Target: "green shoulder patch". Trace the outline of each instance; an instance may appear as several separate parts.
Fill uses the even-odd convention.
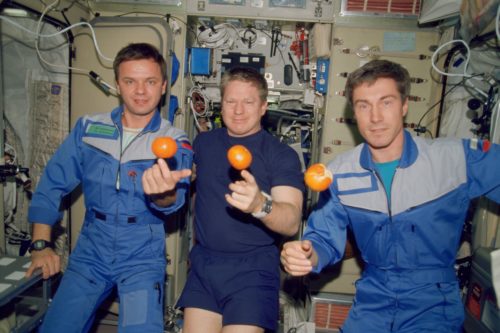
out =
[[[115,126],[100,124],[90,124],[87,129],[86,134],[91,135],[103,136],[107,136],[111,137],[115,136],[116,130]]]

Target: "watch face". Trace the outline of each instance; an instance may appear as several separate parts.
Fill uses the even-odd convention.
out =
[[[45,249],[48,245],[48,242],[44,240],[37,240],[32,243],[31,248],[32,250],[36,250],[37,251]]]
[[[266,213],[269,214],[272,210],[272,200],[267,198],[266,198],[264,206],[262,210]]]
[[[43,240],[38,240],[33,243],[33,248],[36,250],[40,250],[44,248],[45,248],[46,242]]]

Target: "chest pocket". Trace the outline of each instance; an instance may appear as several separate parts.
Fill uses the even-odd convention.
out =
[[[154,161],[150,161],[152,162],[131,163],[122,166],[122,172],[120,173],[121,177],[120,182],[120,191],[125,191],[127,194],[127,205],[131,211],[136,212],[140,212],[145,209],[146,200],[142,185],[142,178],[145,171],[153,165]]]

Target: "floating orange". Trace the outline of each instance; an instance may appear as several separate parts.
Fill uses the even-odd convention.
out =
[[[242,145],[234,145],[229,149],[227,153],[227,157],[231,166],[236,169],[241,170],[245,169],[249,167],[252,161],[252,155],[250,151],[246,147]]]
[[[327,168],[323,163],[317,163],[310,166],[306,171],[304,175],[304,179],[306,184],[311,190],[320,192],[325,190],[329,187],[333,180],[333,176],[331,172]]]
[[[173,156],[174,156],[177,150],[177,143],[173,138],[169,137],[159,137],[155,138],[152,144],[152,150],[155,155],[159,158],[164,158],[162,159],[169,158]]]

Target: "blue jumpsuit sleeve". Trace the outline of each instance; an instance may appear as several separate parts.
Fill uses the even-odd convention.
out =
[[[43,172],[35,192],[33,195],[30,206],[28,210],[28,219],[30,223],[38,223],[52,225],[62,219],[62,212],[60,208],[61,202],[63,198],[74,190],[82,182],[82,169],[81,140],[83,129],[83,119],[79,119],[73,130],[69,134],[50,159]]]
[[[317,266],[313,268],[313,272],[318,273],[325,267],[334,264],[342,259],[345,250],[346,240],[346,231],[349,219],[345,210],[335,194],[331,194],[331,190],[325,191],[320,194],[319,200],[316,208],[310,216],[308,220],[307,226],[302,239],[311,241],[318,256],[318,262]]]
[[[176,202],[166,207],[161,207],[157,205],[151,200],[150,205],[155,209],[162,212],[164,214],[170,214],[178,210],[184,205],[186,196],[188,192],[190,184],[190,177],[185,177],[178,182],[176,188]],[[178,149],[174,157],[176,161],[177,170],[186,169],[191,169],[193,162],[193,153],[192,149],[187,140],[182,140],[179,142],[178,140]]]
[[[470,140],[463,140],[467,166],[467,176],[469,193],[470,199],[483,195],[495,202],[500,204],[500,174],[499,170],[500,162],[500,145],[493,144],[488,148],[487,143],[481,140],[474,142]]]

